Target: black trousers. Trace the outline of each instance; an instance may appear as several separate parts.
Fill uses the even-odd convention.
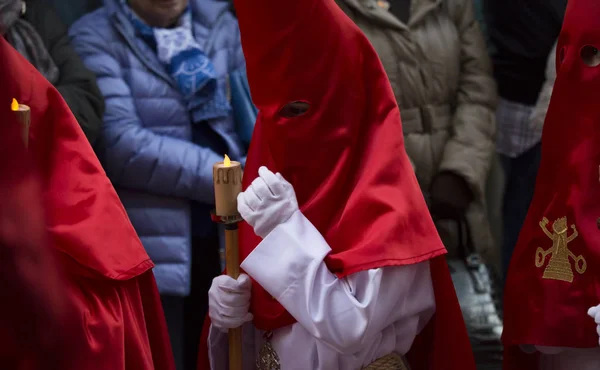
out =
[[[205,317],[208,311],[208,291],[214,278],[221,274],[219,254],[219,244],[218,236],[207,238],[192,238],[191,289],[190,295],[186,297],[163,296],[162,300],[176,363],[177,370],[196,370],[199,343]]]

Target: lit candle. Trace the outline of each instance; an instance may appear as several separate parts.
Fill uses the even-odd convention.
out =
[[[28,146],[28,141],[30,125],[30,109],[28,105],[19,104],[17,100],[13,99],[11,103],[11,109],[16,115],[18,120],[21,125],[21,131],[22,139],[26,147]]]
[[[241,164],[235,161],[231,161],[226,154],[224,161],[215,163],[213,167],[213,177],[215,193],[216,209],[216,216],[234,216],[238,214],[237,207],[237,196],[242,190],[242,171]]]
[[[225,250],[227,275],[235,279],[239,277],[240,272],[238,238],[238,222],[237,197],[242,189],[242,168],[239,162],[231,161],[227,155],[225,155],[224,161],[215,163],[213,167],[213,178],[215,193],[216,210],[215,212],[217,216],[229,218],[224,220],[225,228]],[[241,327],[229,329],[228,335],[229,343],[229,370],[242,370],[242,334]]]

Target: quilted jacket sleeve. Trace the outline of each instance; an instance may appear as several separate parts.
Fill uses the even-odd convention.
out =
[[[459,84],[456,100],[456,108],[452,123],[454,134],[446,145],[440,169],[454,172],[464,177],[471,186],[477,199],[483,199],[488,172],[492,161],[492,156],[495,151],[495,135],[496,131],[495,112],[497,101],[497,92],[491,69],[491,64],[482,34],[474,15],[472,0],[452,0],[449,5],[449,9],[460,35],[460,69]]]
[[[111,46],[99,32],[107,32],[85,18],[72,25],[70,33],[74,47],[85,63],[96,75],[98,85],[105,99],[106,108],[101,136],[102,144],[98,150],[107,174],[115,185],[160,195],[191,199],[207,204],[214,203],[213,194],[212,165],[222,157],[211,150],[186,141],[153,132],[144,127],[138,116],[130,88],[123,78],[122,67],[112,53]]]

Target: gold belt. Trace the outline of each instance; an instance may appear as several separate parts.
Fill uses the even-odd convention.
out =
[[[403,357],[396,353],[391,353],[391,354],[384,356],[367,366],[362,369],[364,370],[410,370],[409,366],[403,358]]]

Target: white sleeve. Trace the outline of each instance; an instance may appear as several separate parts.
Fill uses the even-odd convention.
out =
[[[287,222],[276,227],[243,262],[241,267],[287,309],[290,314],[313,336],[342,354],[355,353],[376,337],[383,329],[397,322],[406,322],[401,327],[406,329],[405,337],[410,343],[435,312],[435,301],[428,262],[404,266],[380,268],[360,272],[340,280],[328,270],[323,258],[332,250],[318,231],[299,210]]]

